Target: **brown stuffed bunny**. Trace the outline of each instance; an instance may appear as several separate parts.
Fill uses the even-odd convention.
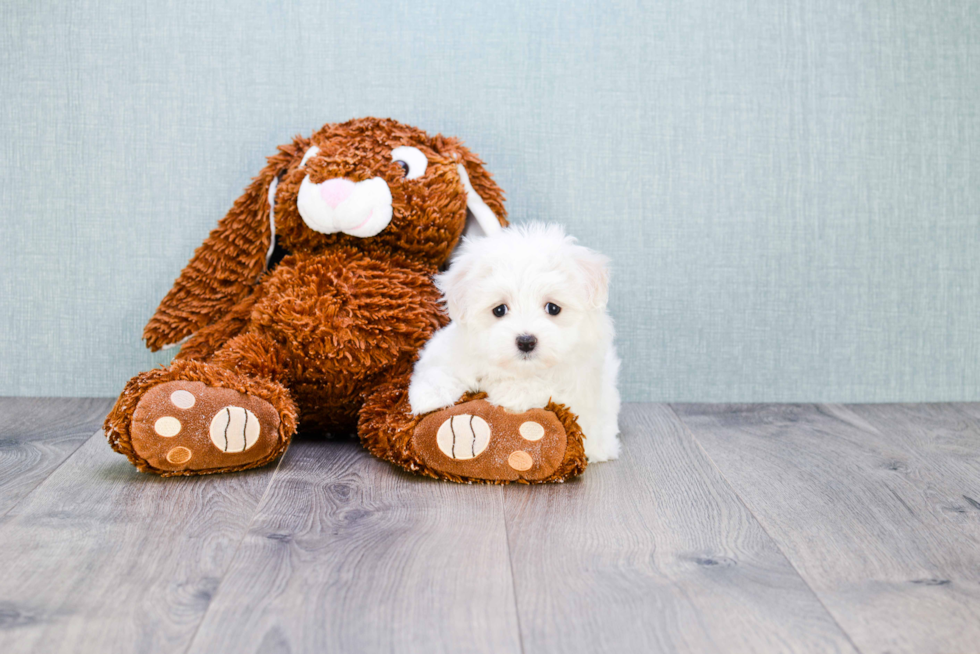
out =
[[[151,350],[183,343],[172,365],[139,374],[128,383],[104,423],[109,443],[142,471],[169,476],[235,471],[265,465],[284,452],[299,424],[335,433],[357,430],[362,442],[375,455],[422,474],[458,481],[558,481],[582,471],[586,463],[576,419],[564,406],[552,405],[515,416],[487,403],[478,395],[463,397],[455,407],[413,417],[406,396],[412,366],[424,342],[447,321],[431,277],[447,262],[470,217],[487,234],[507,225],[502,193],[478,159],[456,139],[435,136],[388,119],[365,118],[325,126],[308,138],[298,137],[276,153],[194,255],[143,331]],[[451,435],[453,448],[439,447]]]

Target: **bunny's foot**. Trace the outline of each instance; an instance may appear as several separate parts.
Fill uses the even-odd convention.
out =
[[[168,476],[202,474],[239,470],[264,465],[280,455],[285,449],[295,428],[294,410],[281,385],[238,377],[232,373],[195,362],[176,363],[170,370],[151,371],[132,380],[106,422],[107,435],[114,449],[126,454],[140,470]],[[284,413],[274,403],[283,404]]]
[[[584,470],[586,462],[582,446],[582,437],[572,415],[559,405],[549,405],[548,409],[532,409],[523,413],[512,413],[482,400],[472,400],[429,414],[416,426],[412,440],[413,447],[425,468],[436,475],[458,481],[521,482],[526,483],[561,481]]]
[[[155,469],[167,471],[190,471],[215,470],[246,465],[268,457],[277,444],[279,417],[273,406],[265,400],[230,389],[210,387],[201,382],[172,381],[151,388],[137,404],[131,429],[133,450]]]

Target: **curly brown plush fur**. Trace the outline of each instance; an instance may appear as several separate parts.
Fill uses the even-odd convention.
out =
[[[419,417],[412,416],[405,397],[412,364],[425,341],[447,322],[432,276],[445,265],[467,222],[467,196],[457,165],[463,164],[473,187],[502,225],[507,225],[502,193],[477,157],[455,139],[427,133],[388,119],[367,118],[326,125],[309,138],[299,137],[281,147],[196,252],[145,328],[144,339],[153,351],[186,340],[172,366],[139,374],[127,384],[105,424],[109,443],[142,471],[168,475],[202,474],[243,469],[266,464],[284,452],[298,424],[340,434],[355,429],[373,454],[416,472],[457,481],[468,481],[423,464],[411,442]],[[263,442],[268,453],[248,462],[222,467],[220,450],[205,452],[217,436],[210,415],[199,415],[207,403],[198,398],[197,409],[158,398],[139,404],[153,387],[170,382],[202,382],[206,393],[226,393],[206,389],[232,389],[243,406],[273,406],[279,423],[262,422],[261,430],[277,429],[274,441]],[[375,236],[360,238],[343,233],[323,234],[308,227],[297,209],[297,194],[306,175],[315,184],[338,177],[357,182],[380,176],[388,185],[392,199],[392,222]],[[585,465],[580,432],[567,408],[550,405],[569,436],[564,459],[549,481],[580,473]],[[406,145],[418,148],[429,159],[425,175],[407,180],[403,168],[391,160],[392,149]],[[141,452],[141,441],[169,437],[185,453],[155,466]],[[266,255],[271,245],[269,189],[275,179],[275,231],[277,244],[289,253],[277,266],[266,272]],[[241,414],[242,454],[251,446],[245,431],[256,428],[255,413],[232,407]],[[300,167],[304,155],[314,144],[320,151]],[[166,419],[178,424],[176,436],[167,432]],[[233,418],[230,411],[222,423],[226,433]]]

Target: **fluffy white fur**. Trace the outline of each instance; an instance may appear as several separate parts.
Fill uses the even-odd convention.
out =
[[[580,245],[559,226],[533,223],[510,227],[488,237],[463,242],[448,271],[436,277],[452,321],[426,344],[416,365],[408,394],[413,413],[420,414],[451,405],[466,391],[485,391],[489,402],[515,412],[545,406],[550,399],[568,406],[577,416],[585,437],[585,452],[591,462],[617,458],[620,448],[617,420],[620,402],[616,381],[620,364],[613,343],[613,323],[606,310],[608,294],[608,258]],[[530,353],[518,349],[517,336],[533,335],[538,341]],[[550,315],[545,307],[550,302],[562,308],[557,315]],[[492,310],[506,304],[506,314],[497,318]]]

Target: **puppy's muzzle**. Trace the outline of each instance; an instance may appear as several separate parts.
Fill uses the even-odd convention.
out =
[[[384,179],[377,177],[358,182],[342,178],[329,179],[319,184],[313,183],[307,174],[301,184],[297,200],[298,211],[305,223],[315,231],[326,234],[341,232],[362,238],[378,235],[390,222],[392,217],[392,198],[390,190]]]
[[[529,353],[535,349],[538,339],[533,335],[528,334],[524,334],[517,337],[516,340],[517,348],[522,352]]]

